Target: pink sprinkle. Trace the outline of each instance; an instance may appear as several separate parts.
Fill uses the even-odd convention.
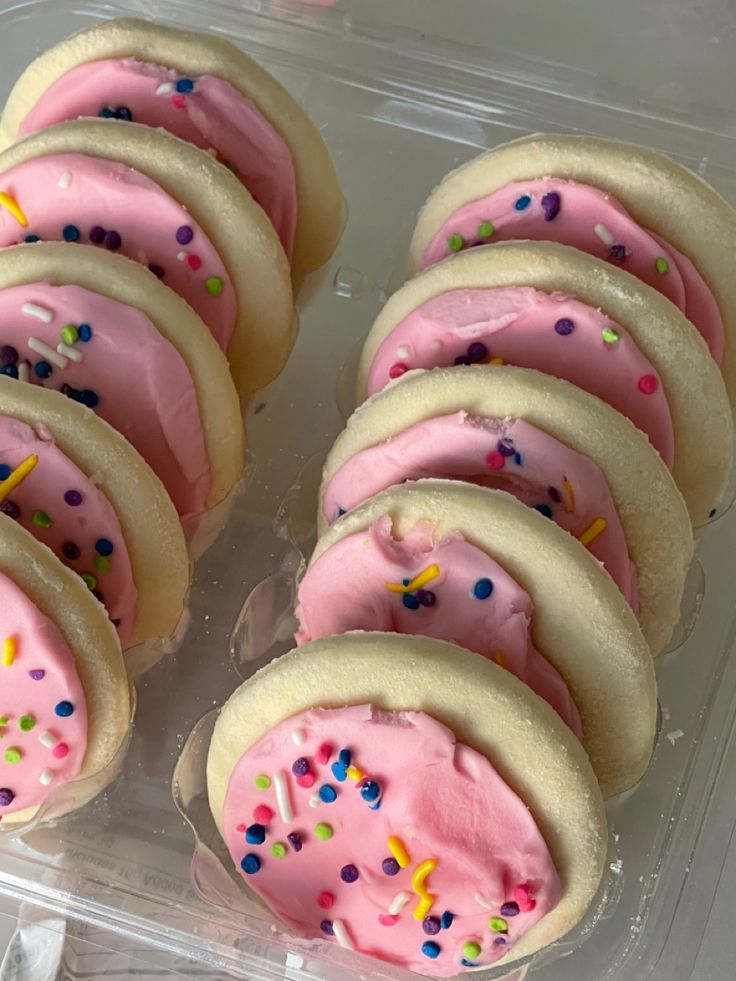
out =
[[[395,925],[399,918],[397,915],[387,914],[379,914],[378,919],[380,924],[389,927]]]
[[[67,744],[63,742],[56,745],[52,752],[53,756],[58,759],[62,759],[66,757],[69,752],[69,748]]]
[[[200,257],[195,254],[189,254],[186,259],[186,263],[192,270],[196,271],[200,269],[202,265],[202,261]]]
[[[236,826],[236,831],[239,833],[244,833],[246,830],[246,825],[244,824],[240,824]]]
[[[492,451],[486,456],[486,461],[490,468],[494,470],[500,470],[504,468],[505,462],[504,456],[499,451]]]
[[[253,812],[253,818],[256,823],[267,825],[273,817],[273,810],[266,805],[258,805]]]
[[[536,906],[536,901],[530,897],[529,887],[525,885],[519,885],[514,892],[514,898],[518,905],[521,912],[531,912]]]
[[[409,368],[405,363],[398,362],[391,366],[389,370],[389,375],[390,379],[395,379],[401,376],[409,370]]]
[[[334,905],[334,894],[325,891],[319,894],[317,898],[317,904],[323,909],[329,909]]]
[[[638,387],[641,392],[645,394],[652,394],[658,389],[658,381],[655,375],[651,374],[648,374],[641,377],[638,383]]]
[[[316,760],[321,765],[326,765],[332,754],[333,748],[330,744],[325,742],[326,743],[321,744],[316,754]]]
[[[305,774],[296,778],[296,781],[299,786],[305,788],[311,788],[314,784],[316,779],[314,773],[309,772]]]
[[[180,93],[175,93],[177,94],[172,95],[171,102],[174,107],[179,109],[183,109],[186,104],[186,99],[184,95]]]

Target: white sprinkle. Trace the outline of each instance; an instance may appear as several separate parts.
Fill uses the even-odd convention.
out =
[[[72,175],[70,171],[65,171],[60,177],[58,181],[58,186],[63,189],[68,189],[72,181]]]
[[[62,369],[67,367],[68,359],[60,355],[42,341],[34,337],[30,337],[27,341],[27,346],[33,351],[39,354],[58,367]]]
[[[44,786],[48,786],[52,782],[53,776],[53,772],[49,769],[44,769],[41,773],[39,777],[40,783]]]
[[[304,742],[306,738],[306,735],[303,729],[299,728],[292,731],[292,740],[296,746],[301,746]]]
[[[684,736],[684,732],[680,729],[677,729],[667,734],[666,738],[667,738],[673,746],[677,740]]]
[[[342,920],[338,919],[335,919],[332,924],[335,937],[340,945],[341,946],[348,949],[354,950],[355,948],[353,943]]]
[[[605,225],[600,223],[595,225],[594,230],[597,237],[605,244],[609,246],[613,245],[615,241],[615,237]]]
[[[398,347],[396,353],[397,357],[404,359],[409,358],[411,354],[411,350],[407,345],[403,345]]]
[[[310,799],[309,803],[310,807],[315,808],[319,806],[321,802],[321,800],[318,795],[314,794]]]
[[[293,820],[293,813],[290,800],[288,787],[285,776],[283,772],[279,772],[274,775],[273,780],[275,788],[277,804],[281,820],[285,823],[291,823]]]
[[[54,317],[54,313],[47,308],[31,302],[26,302],[21,308],[21,312],[28,317],[32,317],[46,323],[50,323]]]
[[[58,744],[59,740],[54,735],[47,731],[43,731],[38,738],[40,743],[46,748],[53,749]]]
[[[401,891],[396,894],[389,905],[389,913],[392,915],[397,915],[411,899],[411,894],[405,891]]]
[[[74,362],[79,363],[84,360],[83,354],[79,351],[61,341],[57,346],[57,351],[60,355],[64,355]]]
[[[489,910],[496,909],[496,905],[491,903],[483,897],[481,893],[477,892],[474,895],[474,900],[480,905],[484,908]]]
[[[20,381],[25,382],[29,382],[30,379],[29,362],[25,361],[18,362],[18,377]]]
[[[168,94],[174,91],[174,84],[171,82],[166,82],[161,84],[160,84],[156,90],[155,94],[160,96]]]
[[[187,257],[187,253],[184,251],[180,251],[176,256],[179,261],[185,261]]]

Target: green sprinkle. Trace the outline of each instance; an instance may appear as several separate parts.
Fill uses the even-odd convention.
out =
[[[219,295],[223,292],[224,286],[223,280],[220,277],[212,276],[205,281],[205,290],[211,295],[215,296]]]
[[[478,236],[482,238],[488,238],[492,236],[495,232],[495,228],[491,221],[483,221],[479,226],[477,230]]]
[[[109,559],[105,557],[100,555],[96,555],[94,560],[96,569],[101,572],[108,572],[110,568],[110,563]]]
[[[286,854],[286,848],[284,844],[280,842],[276,842],[271,847],[271,853],[275,858],[280,859],[284,858]]]
[[[610,344],[616,344],[620,339],[620,334],[612,327],[608,326],[602,329],[602,338],[605,343]]]
[[[257,788],[264,790],[270,788],[271,784],[271,780],[268,776],[264,774],[259,774],[254,779],[254,783]]]
[[[471,960],[477,958],[481,952],[481,947],[479,943],[475,941],[468,941],[463,944],[462,950],[464,958]]]
[[[324,841],[329,840],[333,835],[333,830],[330,824],[320,822],[315,827],[315,834],[318,839]]]
[[[20,718],[19,723],[19,728],[24,732],[30,732],[34,728],[36,724],[36,720],[33,716],[29,715],[25,715]]]
[[[664,274],[668,272],[669,266],[667,260],[663,257],[658,257],[656,260],[655,265],[657,272],[661,274]]]
[[[67,345],[73,345],[79,340],[79,332],[77,326],[73,324],[69,324],[63,328],[60,333],[61,339]]]
[[[95,590],[97,586],[97,580],[95,576],[90,573],[86,572],[81,574],[81,577],[87,586],[90,591]]]
[[[22,753],[20,749],[16,747],[11,747],[5,751],[4,758],[7,763],[14,765],[19,763],[22,757]]]
[[[447,242],[450,249],[454,252],[458,252],[462,250],[465,244],[462,236],[458,233],[454,233],[448,237]]]
[[[41,510],[38,510],[34,512],[32,519],[33,523],[38,526],[44,528],[49,528],[53,526],[53,521],[47,513]]]
[[[508,930],[508,926],[507,922],[504,918],[500,917],[491,917],[488,924],[490,929],[495,932],[502,932]]]

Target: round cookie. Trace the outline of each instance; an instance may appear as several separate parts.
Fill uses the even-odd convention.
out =
[[[46,543],[58,545],[60,558],[74,568],[86,559],[85,575],[90,588],[105,593],[108,569],[115,566],[120,556],[110,548],[119,536],[97,530],[89,511],[91,497],[97,490],[112,507],[122,539],[116,551],[126,550],[136,594],[134,623],[125,626],[126,649],[153,639],[173,636],[184,611],[190,580],[190,565],[186,544],[177,514],[160,480],[127,441],[89,409],[57,393],[0,377],[0,416],[31,428],[12,433],[17,456],[26,458],[28,449],[36,451],[39,459],[32,477],[43,480],[48,466],[51,470],[50,486],[57,506],[34,516],[34,534]],[[22,482],[12,494],[4,490],[0,482],[1,509],[14,518],[27,502],[35,511],[38,501],[32,488],[27,496]],[[77,468],[85,482],[83,487],[65,487],[58,462],[47,456],[44,444],[61,452]],[[69,538],[58,544],[59,530],[75,529]],[[104,544],[97,548],[97,539],[102,537]],[[34,435],[37,440],[35,447],[29,444]],[[3,444],[8,437],[2,428]],[[75,551],[65,550],[72,543]]]
[[[343,201],[334,167],[318,129],[287,91],[276,80],[224,37],[181,30],[137,19],[127,18],[97,23],[50,48],[29,65],[11,91],[0,122],[0,146],[6,147],[32,130],[66,119],[98,114],[106,99],[116,105],[126,100],[117,93],[102,91],[98,64],[113,59],[132,59],[149,67],[164,66],[183,76],[186,84],[171,95],[164,79],[158,99],[176,100],[171,111],[178,116],[187,115],[187,100],[196,97],[198,76],[212,76],[208,83],[219,82],[211,97],[228,95],[220,91],[223,81],[242,95],[257,118],[275,131],[275,135],[285,146],[296,187],[296,224],[285,237],[285,248],[293,243],[292,272],[296,283],[328,260],[338,242],[343,222]],[[80,89],[78,80],[74,93],[76,100],[89,91],[89,98],[101,104],[91,112],[80,111],[85,105],[70,105],[67,115],[60,114],[54,93],[63,91],[64,76],[82,66],[94,68],[94,73]],[[169,72],[151,72],[152,84],[156,88],[163,77]],[[34,111],[44,116],[31,127],[25,119]],[[136,110],[133,117],[145,123],[147,119]],[[256,117],[249,129],[259,130]],[[171,118],[170,125],[179,126],[179,119]],[[268,178],[268,173],[258,175],[261,181]],[[201,108],[214,108],[206,103]]]
[[[107,768],[122,746],[130,723],[131,697],[117,636],[104,610],[78,576],[66,569],[53,554],[11,519],[0,514],[0,698],[0,730],[3,736],[0,763],[0,816],[3,825],[29,821],[48,796],[65,785],[63,807],[68,811],[85,803],[110,780],[94,782],[94,776]]]
[[[296,931],[319,936],[320,920],[327,920],[338,942],[428,974],[448,976],[504,955],[504,964],[522,958],[563,936],[581,919],[598,889],[606,854],[605,815],[596,781],[581,745],[544,702],[495,664],[460,648],[434,640],[378,633],[352,633],[311,644],[270,663],[239,688],[221,710],[208,752],[207,773],[210,806],[219,829],[238,864],[246,853],[255,855],[261,867],[259,874],[243,873],[249,887],[257,892],[262,878],[319,859],[318,875],[305,880],[304,872],[272,900]],[[501,855],[494,849],[493,828],[504,828],[500,811],[479,820],[487,805],[479,796],[492,785],[500,797],[510,788],[526,815],[515,827],[523,851],[529,815],[542,836],[559,878],[558,904],[544,912],[544,879],[539,876],[537,895],[511,881],[526,858],[517,859],[507,834],[501,834]],[[281,831],[281,809],[271,790],[257,789],[280,779],[291,802],[300,854],[293,856],[294,838],[284,836],[284,858],[275,860],[272,841]],[[320,792],[316,809],[308,804],[319,784],[310,790],[287,770],[273,774],[283,752],[286,760],[306,758],[307,768],[337,796],[331,804]],[[450,788],[442,792],[450,771],[474,775],[466,807],[455,808]],[[271,814],[263,847],[250,845],[258,825],[243,833],[233,829],[238,819],[250,827],[253,804],[261,805],[254,817]],[[413,767],[403,751],[415,731],[421,757]],[[345,913],[367,895],[373,912],[357,918]],[[298,920],[284,908],[295,890],[302,902]],[[359,773],[342,771],[349,762],[367,773],[369,786],[358,791]],[[319,723],[328,724],[328,746],[313,739]],[[259,783],[238,779],[253,766],[260,767]],[[352,848],[356,863],[338,870],[343,852]],[[422,885],[429,891],[429,916],[422,921]],[[400,723],[388,748],[382,726]],[[507,922],[492,921],[495,912],[503,906]],[[498,883],[498,857],[509,881]],[[525,933],[525,914],[539,918]],[[496,783],[487,762],[506,787]],[[384,902],[387,916],[375,918]],[[374,807],[377,780],[380,809]],[[434,858],[427,871],[425,854]]]
[[[614,266],[565,246],[552,243],[506,242],[476,249],[437,264],[406,283],[389,299],[366,339],[359,366],[357,402],[364,400],[373,363],[379,355],[388,363],[388,349],[381,346],[391,337],[392,353],[396,327],[421,308],[440,297],[464,296],[463,291],[500,291],[513,298],[519,288],[533,291],[532,303],[545,303],[545,319],[550,316],[549,327],[539,326],[539,339],[553,345],[587,343],[581,371],[594,355],[602,360],[596,371],[591,370],[591,388],[600,384],[615,392],[608,384],[614,374],[604,366],[619,357],[618,340],[626,340],[629,355],[646,358],[657,374],[642,376],[640,383],[651,379],[652,386],[632,390],[630,398],[619,389],[616,397],[623,405],[635,405],[645,419],[652,404],[671,415],[674,460],[673,473],[695,525],[703,524],[721,502],[732,464],[733,421],[723,380],[701,337],[679,311],[656,291]],[[546,307],[563,305],[570,297],[591,319],[587,336],[554,319]],[[484,319],[479,324],[461,327],[455,342],[468,350],[468,340],[480,341]],[[526,345],[527,367],[548,368],[550,358],[533,346]],[[405,358],[405,368],[447,365],[446,352],[429,352],[420,366]],[[598,316],[617,325],[609,341],[597,327]],[[437,319],[438,328],[446,335],[452,334],[454,324]],[[566,358],[575,353],[572,347],[566,348]]]
[[[244,398],[272,380],[282,369],[293,344],[295,332],[289,265],[269,220],[234,175],[205,152],[166,133],[139,124],[117,125],[115,120],[90,119],[58,124],[31,136],[0,154],[0,246],[38,238],[93,244],[122,253],[145,264],[195,309],[226,353],[237,389]]]
[[[599,468],[620,520],[638,584],[638,618],[653,654],[662,652],[679,617],[685,579],[693,551],[693,538],[687,509],[672,477],[644,435],[603,401],[564,381],[535,371],[510,366],[472,365],[460,371],[450,367],[410,373],[357,408],[331,449],[323,468],[318,525],[320,535],[335,518],[339,504],[349,510],[390,484],[420,477],[456,477],[483,483],[495,479],[503,489],[505,474],[512,488],[532,479],[534,491],[543,474],[526,474],[529,461],[524,445],[509,442],[510,423],[522,420],[561,443],[560,453],[567,447],[586,457]],[[473,451],[483,428],[481,420],[497,420],[500,425],[487,427],[488,455],[480,455],[474,471],[443,469],[443,457],[450,461],[465,428],[473,431]],[[542,486],[539,509],[558,520],[579,507],[583,490],[573,478],[570,493],[559,479],[548,491]],[[451,424],[442,427],[442,433],[457,434],[449,444],[438,433],[422,432],[421,423],[452,416]],[[340,486],[353,494],[347,502],[331,483],[339,473]],[[582,523],[579,532],[596,517],[594,510]],[[602,536],[590,544],[600,560],[596,547]],[[540,446],[536,462],[547,448]],[[517,461],[515,450],[524,458]]]
[[[552,665],[574,701],[582,726],[582,738],[605,797],[632,787],[645,771],[653,749],[656,722],[656,687],[651,655],[634,615],[611,578],[580,543],[535,511],[505,493],[456,481],[424,480],[389,488],[337,521],[318,542],[298,590],[299,639],[306,640],[376,624],[386,604],[389,623],[400,622],[405,590],[415,595],[405,632],[430,634],[451,629],[451,639],[464,643],[471,637],[492,658],[500,647],[501,661],[525,674],[535,669],[534,686],[561,701],[563,695],[532,664],[527,651],[519,645],[515,616],[521,608],[523,630],[544,662]],[[384,561],[396,541],[405,548],[388,566]],[[445,548],[459,536],[464,549]],[[432,592],[430,604],[420,594],[425,586]],[[489,557],[489,573],[478,560]]]
[[[736,210],[699,176],[665,156],[645,147],[581,135],[537,134],[516,140],[487,152],[447,175],[426,202],[419,217],[410,248],[410,272],[420,268],[422,256],[436,232],[459,208],[514,183],[541,179],[558,178],[587,185],[613,197],[641,227],[655,234],[665,248],[669,244],[694,265],[694,274],[705,281],[721,315],[725,346],[722,369],[732,404],[736,403],[736,296],[731,279],[736,237]],[[608,241],[604,228],[594,227],[598,245],[607,250],[622,243]],[[668,271],[661,262],[650,272],[664,290]],[[555,239],[555,219],[544,221],[545,238]]]
[[[61,243],[39,243],[0,250],[0,347],[17,353],[15,365],[4,364],[0,371],[8,371],[26,360],[29,379],[36,384],[66,391],[79,401],[91,390],[97,413],[126,436],[163,480],[183,519],[194,516],[224,500],[243,472],[245,435],[239,401],[223,354],[191,307],[134,261],[87,246],[77,246],[71,263],[68,245]],[[55,350],[72,321],[71,358],[63,369],[39,352],[38,341]],[[83,343],[76,325],[85,322],[87,331]]]

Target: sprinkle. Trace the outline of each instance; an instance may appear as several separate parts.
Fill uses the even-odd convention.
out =
[[[61,330],[60,335],[62,342],[66,345],[73,345],[79,340],[79,332],[77,326],[72,323],[68,324]]]
[[[299,728],[292,731],[291,735],[293,741],[296,746],[299,746],[303,744],[306,738],[305,731]]]
[[[30,366],[29,362],[24,360],[18,364],[18,377],[20,381],[27,383],[30,381]]]
[[[421,950],[424,955],[431,959],[435,959],[439,956],[441,949],[440,945],[433,941],[427,941],[422,944]]]
[[[60,355],[42,341],[34,337],[29,337],[27,341],[27,345],[29,349],[41,355],[47,360],[61,369],[67,368],[68,362],[67,358]]]
[[[436,595],[434,592],[421,589],[416,592],[416,598],[421,606],[428,607],[434,606],[436,602]],[[407,599],[406,595],[403,599]]]
[[[35,681],[39,681],[44,679],[45,675],[45,670],[41,669],[33,669],[28,672],[30,678]]]
[[[285,857],[287,852],[286,846],[282,842],[277,842],[272,845],[270,850],[272,855],[277,859],[281,859]]]
[[[41,510],[36,510],[32,516],[32,520],[35,525],[42,528],[51,528],[54,523],[52,518],[45,512]]]
[[[716,508],[712,508],[709,512],[708,517],[711,518],[715,517],[717,510]]]
[[[120,249],[122,244],[122,239],[119,233],[114,230],[110,230],[105,234],[104,243],[104,248],[111,251],[116,251]]]
[[[441,917],[440,924],[442,929],[448,929],[452,924],[454,917],[453,913],[449,911],[444,911]]]
[[[174,83],[170,82],[166,82],[159,85],[155,91],[155,94],[159,96],[164,95],[170,94],[174,89]]]
[[[404,594],[402,597],[402,603],[407,609],[416,610],[420,608],[421,604],[418,598],[412,594]]]
[[[409,370],[409,366],[401,362],[397,362],[390,367],[389,372],[389,378],[394,379],[400,377],[404,374]]]
[[[490,910],[495,909],[494,904],[490,903],[479,891],[474,894],[474,901],[484,908]]]
[[[380,797],[381,791],[380,785],[376,782],[372,780],[366,780],[361,786],[360,791],[362,799],[368,802],[375,802]]]
[[[45,748],[52,749],[56,746],[59,740],[48,731],[44,731],[39,735],[38,740]]]
[[[253,818],[256,823],[263,825],[265,825],[269,823],[273,817],[273,811],[268,805],[261,804],[256,807],[253,812]]]
[[[187,266],[194,271],[200,270],[202,263],[201,258],[195,254],[191,254],[185,257]]]
[[[330,909],[334,904],[335,899],[332,893],[325,891],[318,894],[316,901],[318,906],[323,909]]]
[[[32,234],[25,237],[24,242],[28,244],[32,244],[40,241],[40,237]]]
[[[35,364],[34,369],[35,373],[40,379],[44,380],[51,376],[53,372],[52,366],[47,361],[40,360]]]
[[[176,229],[175,237],[178,244],[183,245],[188,245],[192,240],[194,236],[194,231],[189,225],[183,225]]]
[[[389,913],[395,915],[401,912],[401,911],[411,899],[411,894],[406,891],[401,891],[394,896],[389,906]]]
[[[16,365],[4,365],[0,367],[0,374],[1,374],[14,379],[17,379],[19,374],[18,369]]]
[[[349,935],[346,926],[341,919],[334,920],[332,925],[334,934],[340,946],[348,949],[355,950],[354,945]]]
[[[318,792],[320,800],[326,803],[331,803],[335,801],[337,797],[337,792],[331,785],[325,784],[319,788]]]
[[[259,823],[248,826],[245,833],[245,839],[248,844],[261,844],[265,841],[266,833],[265,827]]]
[[[217,296],[223,293],[224,287],[224,281],[219,277],[213,276],[207,278],[204,285],[207,293],[213,296]]]
[[[9,637],[4,639],[3,643],[2,658],[2,667],[8,667],[12,666],[15,660],[17,652],[17,641],[15,637]]]
[[[497,946],[503,946],[507,945],[508,941],[506,937],[502,935],[498,935],[500,936],[495,937],[493,943]]]
[[[495,932],[506,932],[508,929],[508,922],[502,917],[491,917],[488,922],[489,928]]]
[[[383,873],[389,876],[393,876],[399,873],[400,869],[399,863],[397,862],[395,858],[391,857],[392,858],[387,858],[382,861],[382,869]]]
[[[493,592],[494,586],[492,580],[484,577],[475,582],[473,589],[473,595],[476,599],[483,600],[488,599]]]
[[[273,779],[280,818],[285,823],[291,823],[293,820],[293,813],[289,796],[289,792],[285,774],[280,771],[275,774]]]
[[[495,227],[491,221],[482,221],[478,227],[477,232],[478,237],[483,238],[489,238],[495,233]]]
[[[499,440],[497,444],[497,450],[502,456],[507,457],[513,456],[515,452],[513,441],[511,438],[505,437]]]
[[[387,840],[387,845],[391,854],[401,868],[405,868],[410,864],[411,860],[410,856],[401,839],[396,836],[390,836]]]
[[[323,920],[320,924],[320,929],[326,934],[330,936],[334,935],[334,931],[332,921],[327,920]]]
[[[497,451],[491,451],[486,457],[486,462],[489,467],[494,470],[500,470],[504,468],[505,464],[505,457]]]
[[[363,779],[364,775],[362,771],[358,768],[352,765],[347,768],[347,774],[348,778],[356,782]]]
[[[0,349],[0,363],[3,365],[13,365],[17,364],[18,358],[18,352],[16,348],[10,345],[3,345]]]
[[[435,935],[439,933],[441,928],[441,923],[438,917],[429,915],[422,921],[422,928],[425,933],[429,935]]]
[[[4,754],[4,758],[7,763],[13,765],[17,765],[20,761],[23,755],[21,750],[17,747],[9,747]]]
[[[78,332],[79,340],[84,343],[88,343],[91,339],[92,335],[92,327],[88,324],[84,323],[79,325]]]
[[[270,788],[271,784],[271,780],[268,776],[264,774],[259,774],[254,779],[254,785],[259,789],[264,790]]]
[[[90,241],[94,244],[101,244],[104,242],[107,232],[102,226],[96,225],[91,228],[89,234]]]
[[[381,925],[389,927],[394,925],[399,921],[399,917],[395,915],[381,913],[378,916],[378,920]]]
[[[303,757],[295,761],[292,766],[292,773],[296,776],[303,776],[309,772],[310,768],[309,760]]]
[[[320,746],[316,754],[317,763],[321,765],[326,765],[332,755],[333,747],[328,743],[322,743]]]
[[[39,776],[39,782],[44,786],[48,786],[52,782],[53,778],[53,772],[49,769],[44,769]]]
[[[605,326],[602,331],[602,338],[605,343],[610,345],[617,343],[620,339],[620,335],[618,331],[611,326]]]
[[[652,394],[658,389],[658,381],[656,376],[652,374],[648,374],[641,377],[638,382],[638,389],[644,394]]]
[[[522,211],[527,209],[531,203],[531,195],[526,194],[519,197],[516,201],[514,206],[517,211]]]
[[[547,222],[554,220],[560,211],[561,202],[559,193],[553,191],[544,195],[541,200],[541,205],[544,212],[544,220]]]
[[[53,758],[61,759],[65,758],[69,752],[69,746],[63,742],[59,742],[54,748],[52,752]]]
[[[330,840],[334,833],[331,825],[320,821],[315,827],[315,834],[318,839],[324,841]]]
[[[20,509],[16,503],[9,500],[7,500],[0,503],[0,511],[15,520],[19,519],[21,513]]]
[[[81,573],[81,577],[87,586],[90,591],[94,591],[96,588],[98,583],[96,578],[93,574],[86,572]]]
[[[411,878],[412,889],[419,898],[419,900],[413,912],[413,916],[415,920],[422,920],[430,910],[434,902],[435,897],[428,892],[425,881],[433,870],[436,868],[437,862],[436,858],[429,858],[421,862],[414,871]]]
[[[475,959],[481,954],[481,945],[476,941],[468,941],[463,944],[462,949],[463,955],[468,959]]]
[[[79,491],[72,489],[65,492],[64,496],[64,500],[67,505],[71,507],[77,507],[81,505],[83,501],[83,496]]]
[[[72,224],[62,227],[62,236],[65,242],[75,242],[79,240],[80,236],[80,232],[78,227]]]
[[[594,226],[594,233],[605,245],[612,246],[615,242],[615,237],[605,225],[599,223]]]
[[[536,906],[536,901],[531,896],[529,888],[527,885],[519,885],[514,891],[514,899],[518,904],[521,912],[531,912]]]
[[[536,510],[545,517],[549,519],[553,518],[553,512],[551,508],[548,504],[544,503],[539,503],[532,508]]]
[[[28,227],[28,222],[27,217],[18,203],[10,194],[0,191],[0,204],[15,218],[18,223],[24,227]]]
[[[519,914],[520,910],[518,903],[513,901],[502,904],[501,908],[501,915],[504,917],[514,917]]]
[[[300,834],[296,832],[292,832],[287,835],[287,839],[292,848],[295,852],[300,852],[303,846],[302,839]]]
[[[54,711],[57,716],[63,718],[70,717],[74,712],[74,706],[70,701],[64,700],[61,701],[55,706]]]
[[[440,567],[436,564],[432,564],[410,580],[401,584],[391,583],[386,584],[387,588],[393,592],[404,593],[414,592],[429,582],[438,577],[440,573]]]
[[[309,804],[310,807],[315,808],[320,805],[320,799],[317,794],[313,794],[310,799]]]
[[[36,467],[39,459],[37,455],[32,454],[21,462],[2,483],[0,487],[0,502],[4,501]]]
[[[506,667],[506,663],[505,659],[503,655],[500,651],[496,651],[492,654],[491,659],[501,667],[504,668]]]
[[[6,807],[10,805],[15,798],[15,793],[11,790],[7,788],[0,788],[0,807]]]
[[[261,867],[261,862],[258,856],[252,853],[249,853],[241,860],[241,868],[245,874],[250,875],[257,873]]]
[[[99,396],[94,391],[87,389],[83,389],[77,393],[77,400],[87,407],[90,408],[95,408],[99,402]]]
[[[26,316],[34,318],[46,323],[50,323],[54,317],[53,311],[41,305],[31,302],[25,302],[21,308],[21,312]]]
[[[462,250],[465,243],[463,237],[458,233],[452,233],[447,240],[447,244],[450,250],[454,252],[458,252]]]
[[[184,77],[178,80],[175,84],[175,88],[177,92],[184,93],[188,93],[194,90],[194,81],[188,78]]]
[[[359,872],[357,868],[354,864],[350,863],[342,867],[340,871],[341,880],[347,883],[354,883],[359,877]]]
[[[72,174],[70,171],[66,171],[61,174],[57,183],[59,187],[65,190],[69,188],[71,184],[72,180]]]
[[[506,364],[505,360],[504,359],[499,357],[496,357],[491,359],[489,363],[492,365],[502,365]]]
[[[554,325],[554,329],[557,334],[561,336],[568,336],[575,330],[575,324],[570,318],[559,318]]]
[[[626,247],[624,244],[618,243],[610,246],[608,255],[609,261],[620,263],[624,262],[628,255]]]
[[[567,478],[563,478],[563,485],[569,499],[569,507],[567,504],[565,508],[567,513],[574,513],[575,509],[575,496],[573,488],[571,484]]]
[[[486,358],[488,354],[488,350],[485,344],[481,342],[472,342],[467,349],[467,357],[473,362],[479,362]]]
[[[607,528],[607,521],[602,517],[598,517],[578,536],[578,540],[586,547],[600,535]]]
[[[315,784],[316,780],[315,773],[309,772],[296,778],[296,781],[299,786],[306,789],[310,789]]]
[[[668,272],[669,265],[665,257],[657,257],[655,264],[656,271],[660,274],[664,274]]]

